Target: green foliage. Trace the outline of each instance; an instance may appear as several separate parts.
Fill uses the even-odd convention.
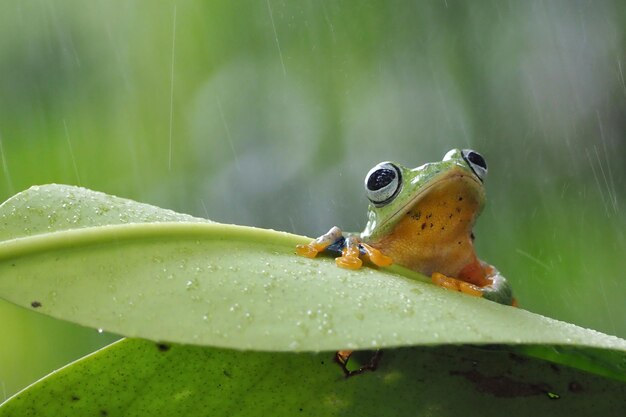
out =
[[[423,277],[397,267],[389,271],[366,268],[356,271],[339,270],[329,258],[305,259],[293,255],[294,245],[308,239],[280,232],[219,224],[77,187],[54,185],[33,187],[0,205],[0,296],[19,305],[68,321],[158,342],[130,340],[115,344],[42,380],[6,403],[0,410],[0,415],[55,415],[62,409],[68,415],[167,415],[180,407],[192,415],[201,415],[209,409],[220,413],[237,406],[243,415],[256,415],[275,408],[286,412],[294,407],[315,415],[337,415],[348,411],[360,415],[379,415],[375,393],[387,393],[385,404],[393,404],[391,414],[408,415],[424,408],[423,402],[399,401],[438,383],[440,392],[427,398],[430,408],[457,410],[486,396],[504,397],[513,404],[532,396],[522,410],[547,408],[546,398],[556,399],[567,393],[567,407],[595,404],[611,409],[623,401],[624,384],[599,380],[575,370],[546,374],[547,365],[539,360],[515,359],[500,348],[474,351],[459,344],[499,345],[625,381],[626,341],[511,307],[444,290],[424,282]],[[350,378],[349,388],[338,366],[331,363],[332,351],[343,349],[385,349],[380,370]],[[421,377],[433,364],[435,360],[439,383]],[[233,350],[173,345],[169,342],[239,349]],[[255,388],[242,404],[235,402],[252,384]],[[458,395],[446,405],[451,389]],[[420,344],[423,348],[397,349]],[[449,346],[429,350],[430,345]]]
[[[140,340],[126,339],[54,373],[0,407],[0,417],[54,416],[163,417],[176,415],[195,416],[275,416],[375,416],[462,415],[501,416],[504,409],[509,416],[547,415],[554,416],[589,415],[618,416],[626,405],[626,385],[573,370],[495,350],[466,347],[410,348],[385,350],[378,370],[346,379],[328,352],[313,354],[246,352],[201,347],[161,344]]]

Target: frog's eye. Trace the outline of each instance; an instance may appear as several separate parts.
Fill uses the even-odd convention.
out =
[[[483,182],[487,174],[487,164],[484,158],[478,153],[470,149],[466,149],[461,152],[463,158],[467,163],[478,178]]]
[[[393,200],[401,189],[401,171],[397,166],[389,162],[383,162],[372,168],[365,177],[365,186],[368,199],[377,207],[384,206]]]

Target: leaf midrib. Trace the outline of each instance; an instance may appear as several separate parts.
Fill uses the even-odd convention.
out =
[[[295,235],[290,233],[250,227],[215,223],[177,222],[157,222],[153,223],[134,223],[98,226],[49,232],[11,239],[0,242],[0,260],[6,260],[12,258],[78,246],[99,244],[114,241],[124,241],[162,238],[169,240],[175,238],[196,239],[200,238],[218,240],[226,237],[230,240],[237,240],[256,243],[272,244],[287,247],[308,241],[306,237]]]

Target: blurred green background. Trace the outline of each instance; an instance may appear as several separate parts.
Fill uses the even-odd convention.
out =
[[[481,152],[489,162],[488,204],[476,228],[478,253],[511,279],[522,308],[626,338],[626,164],[626,9],[622,1],[501,2],[497,1],[223,1],[5,1],[0,3],[0,201],[32,185],[53,182],[75,184],[223,222],[250,225],[315,236],[336,224],[347,230],[362,230],[367,207],[361,181],[371,166],[382,160],[395,160],[411,167],[441,158],[450,147],[471,147]],[[114,336],[62,323],[0,301],[0,401],[54,368],[110,342]]]

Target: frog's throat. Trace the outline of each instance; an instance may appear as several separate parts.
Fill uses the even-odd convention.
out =
[[[434,187],[439,186],[443,183],[462,177],[467,177],[467,179],[476,183],[476,188],[482,196],[481,199],[484,200],[484,188],[482,183],[477,177],[467,172],[456,169],[450,172],[444,172],[441,176],[431,179],[430,183],[422,188],[416,195],[390,215],[386,220],[376,225],[376,232],[370,231],[369,223],[365,231],[361,234],[362,238],[369,240],[376,240],[382,234],[383,234],[396,224],[402,216],[408,212],[410,208],[416,204]]]

